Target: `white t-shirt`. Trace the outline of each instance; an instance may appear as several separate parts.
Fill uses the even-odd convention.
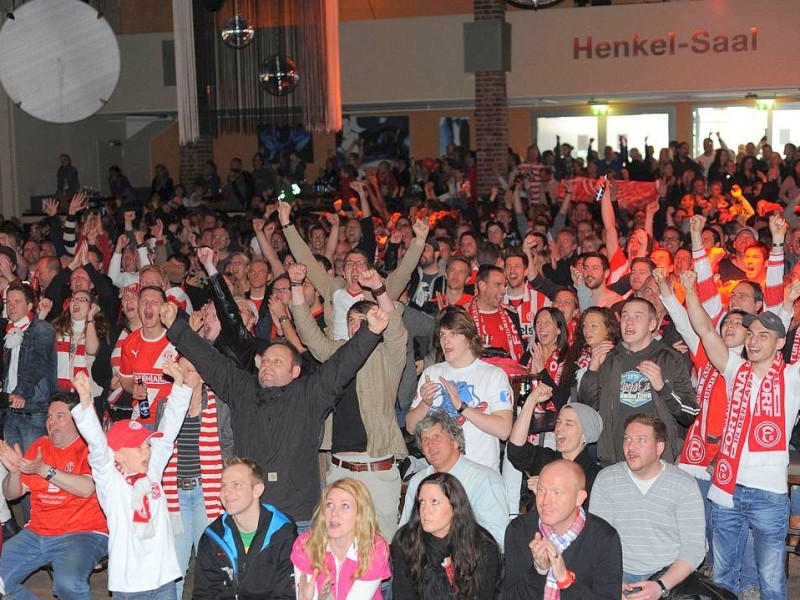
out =
[[[449,396],[440,381],[440,376],[454,382],[460,393],[460,400],[473,408],[487,414],[493,414],[503,411],[511,411],[513,407],[513,396],[508,378],[503,370],[477,358],[471,365],[460,369],[453,368],[446,362],[439,363],[426,368],[421,375],[411,408],[418,406],[422,400],[419,389],[428,377],[439,386],[432,408],[444,410],[452,419],[461,416],[456,413]],[[498,438],[482,431],[469,421],[464,421],[462,426],[466,445],[466,458],[499,472],[500,443]]]
[[[746,437],[735,483],[743,486],[783,494],[788,493],[787,483],[789,458],[788,449],[783,453],[769,452],[750,453],[748,445],[748,437]],[[800,362],[786,366],[784,373],[784,397],[783,414],[785,426],[784,432],[786,436],[790,436],[800,408],[800,395],[794,391],[800,389]],[[727,395],[730,399],[734,380],[739,369],[746,361],[735,352],[729,352],[729,359],[723,376],[726,383]],[[756,399],[763,381],[754,371],[750,395],[750,409],[752,415],[756,406]],[[788,438],[784,444],[788,447]],[[745,436],[750,436],[746,431]]]
[[[333,339],[336,341],[349,339],[347,324],[347,314],[350,308],[357,302],[364,299],[363,293],[359,293],[355,295],[343,288],[335,291],[332,296],[333,312]]]

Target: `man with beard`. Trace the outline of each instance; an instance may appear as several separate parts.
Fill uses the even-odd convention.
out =
[[[515,309],[519,318],[520,332],[523,342],[526,347],[533,334],[533,319],[540,308],[551,305],[550,301],[544,293],[533,290],[526,279],[529,262],[528,256],[523,251],[515,251],[506,256],[504,270],[507,280],[507,287],[503,302]]]
[[[441,289],[444,277],[440,272],[438,244],[433,238],[429,237],[426,242],[416,270],[411,279],[410,288],[410,304],[428,313],[436,313],[438,309],[435,299],[435,289]]]
[[[606,282],[611,270],[607,257],[599,253],[590,253],[583,256],[582,281],[580,276],[573,270],[573,279],[577,279],[575,285],[578,292],[580,308],[584,310],[589,307],[594,306],[610,308],[615,304],[623,300],[622,296],[607,287]]]
[[[167,302],[161,308],[161,320],[176,348],[194,365],[204,380],[232,410],[232,427],[234,434],[234,453],[239,456],[249,456],[265,471],[267,484],[262,499],[284,511],[295,520],[301,532],[308,529],[312,513],[320,495],[320,485],[317,443],[325,416],[334,408],[344,389],[376,347],[389,321],[388,315],[377,307],[370,309],[360,329],[313,374],[301,377],[299,354],[285,342],[275,341],[261,354],[258,375],[239,369],[230,359],[222,356],[194,332],[184,320],[176,319],[177,309]]]
[[[465,307],[468,313],[474,320],[478,328],[480,339],[486,346],[505,349],[511,358],[518,361],[523,357],[524,349],[519,332],[520,327],[518,314],[514,311],[508,309],[502,304],[506,291],[506,276],[501,268],[491,265],[481,265],[476,282],[476,296]]]
[[[478,271],[480,264],[478,260],[478,239],[476,235],[473,231],[469,230],[463,232],[459,238],[459,251],[460,255],[469,261],[471,268],[470,275],[466,283],[468,292],[472,292],[476,281]]]
[[[163,377],[162,367],[165,359],[177,360],[177,352],[166,336],[166,330],[161,321],[160,314],[161,307],[168,302],[166,294],[162,288],[154,285],[149,285],[142,288],[139,294],[137,311],[142,324],[141,328],[128,335],[122,344],[120,371],[120,385],[125,392],[131,394],[139,410],[138,421],[151,429],[155,429],[157,404],[168,396],[173,384]],[[142,411],[142,401],[147,401],[149,411]]]
[[[680,427],[686,427],[692,423],[698,412],[695,393],[691,380],[689,366],[681,354],[654,337],[658,323],[655,309],[651,303],[642,298],[633,298],[623,303],[620,322],[622,340],[612,349],[607,348],[594,352],[589,366],[581,381],[578,392],[578,401],[590,405],[598,411],[609,426],[605,428],[598,442],[598,457],[602,466],[619,462],[623,455],[621,442],[623,438],[622,424],[629,415],[647,413],[657,415],[666,423],[667,433],[665,459],[673,463],[680,450]]]
[[[663,458],[668,436],[664,421],[651,414],[632,414],[624,420],[623,460],[601,471],[594,483],[589,511],[604,520],[617,530],[622,544],[622,597],[634,600],[651,600],[670,597],[669,592],[690,575],[702,561],[705,553],[702,499],[694,479]]]

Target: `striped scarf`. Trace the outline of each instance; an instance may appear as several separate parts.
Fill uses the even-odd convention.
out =
[[[211,521],[222,513],[220,498],[222,467],[222,460],[218,428],[216,398],[214,392],[207,387],[207,403],[201,414],[199,442],[199,450],[202,488],[207,518]],[[162,484],[175,535],[180,535],[184,531],[179,508],[177,480],[177,470],[178,460],[176,443],[172,456],[169,461],[163,475]]]
[[[571,545],[584,528],[586,520],[586,514],[583,508],[579,506],[575,521],[567,532],[562,535],[557,534],[551,527],[539,520],[539,529],[543,537],[550,540],[562,555],[567,548]],[[543,598],[543,600],[559,600],[561,596],[560,591],[555,577],[552,568],[548,568],[547,577]]]

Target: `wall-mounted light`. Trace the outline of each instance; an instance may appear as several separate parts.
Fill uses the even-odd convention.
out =
[[[591,98],[588,102],[591,112],[593,116],[602,116],[607,114],[608,108],[608,104],[597,101]]]
[[[760,98],[756,100],[756,108],[759,110],[771,110],[774,108],[775,100],[774,98]]]

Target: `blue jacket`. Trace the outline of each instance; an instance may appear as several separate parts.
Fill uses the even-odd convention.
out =
[[[24,411],[39,410],[46,412],[50,397],[57,389],[57,355],[55,346],[56,340],[55,330],[50,323],[34,317],[30,324],[23,334],[23,339],[20,348],[17,370],[17,381],[16,386],[13,390],[7,389],[11,354],[11,350],[5,349],[4,354],[4,390],[10,394],[18,395],[25,399]]]
[[[206,528],[198,546],[193,599],[234,600],[294,600],[296,596],[291,559],[291,550],[297,535],[294,522],[272,505],[263,503],[261,509],[258,526],[249,550],[245,552],[241,537],[233,518],[226,511]]]

